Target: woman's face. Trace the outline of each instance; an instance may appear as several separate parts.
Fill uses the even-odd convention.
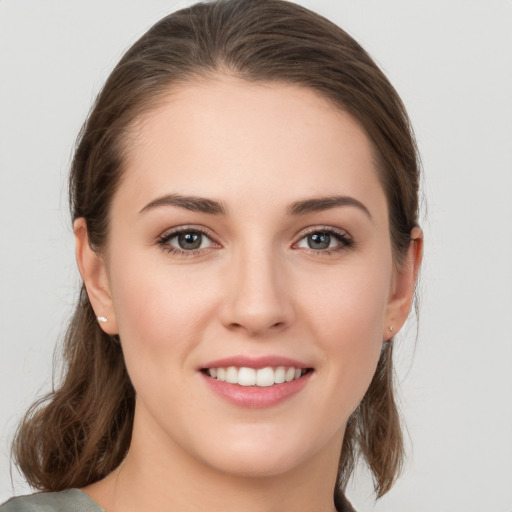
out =
[[[135,124],[127,153],[126,170],[112,202],[109,239],[105,257],[103,302],[93,299],[96,313],[110,317],[104,329],[119,333],[129,374],[137,393],[136,415],[132,447],[154,457],[189,462],[220,471],[246,475],[275,475],[317,460],[338,460],[346,421],[361,400],[374,374],[383,341],[390,337],[389,325],[397,330],[405,319],[398,312],[400,284],[392,262],[386,199],[378,179],[369,139],[352,116],[334,109],[330,103],[310,90],[287,84],[256,84],[221,76],[214,81],[194,83],[171,91],[163,104]]]

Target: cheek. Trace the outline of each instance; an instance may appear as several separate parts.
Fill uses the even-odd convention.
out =
[[[313,323],[315,329],[325,333],[327,339],[333,340],[337,346],[342,346],[346,343],[357,346],[366,345],[373,340],[381,344],[382,340],[383,325],[389,294],[389,287],[391,279],[391,262],[382,264],[353,266],[339,269],[335,268],[331,272],[327,272],[314,281],[315,286],[310,286],[311,280],[299,290],[303,312]]]
[[[341,417],[349,417],[364,395],[374,374],[381,351],[383,340],[383,330],[391,276],[391,261],[389,265],[375,266],[368,265],[359,269],[352,267],[349,272],[341,272],[318,281],[315,289],[303,289],[300,294],[304,296],[303,307],[303,318],[307,318],[307,329],[323,350],[329,385],[337,396],[334,401],[342,408]],[[332,412],[334,417],[341,411]],[[370,271],[376,267],[379,271]]]
[[[200,282],[179,268],[162,265],[152,266],[142,259],[135,258],[131,261],[125,257],[119,259],[119,263],[112,274],[114,304],[120,335],[126,355],[132,350],[140,357],[152,357],[160,365],[179,360],[185,347],[189,349],[198,343],[202,325],[209,316],[214,295],[208,283]],[[173,352],[173,359],[159,357],[168,352]]]

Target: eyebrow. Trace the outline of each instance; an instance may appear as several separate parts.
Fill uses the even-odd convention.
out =
[[[288,209],[288,215],[303,215],[314,212],[322,211],[338,207],[342,207],[349,206],[357,208],[362,211],[372,220],[372,217],[367,207],[360,201],[350,196],[328,196],[330,197],[325,197],[302,200],[292,203]]]
[[[186,196],[178,194],[170,194],[158,198],[152,201],[142,208],[139,213],[141,213],[163,206],[177,206],[192,211],[215,215],[225,215],[227,212],[227,207],[222,202],[197,196]]]
[[[215,215],[227,215],[227,208],[223,202],[197,196],[186,196],[179,194],[170,194],[158,198],[152,201],[142,208],[139,213],[142,213],[163,206],[175,206],[192,211]],[[350,196],[331,196],[327,197],[315,198],[298,201],[291,204],[287,210],[288,215],[298,216],[339,207],[350,206],[358,208],[362,211],[371,219],[373,219],[367,207],[360,201]]]

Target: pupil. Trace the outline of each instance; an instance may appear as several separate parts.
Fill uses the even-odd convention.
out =
[[[179,234],[178,239],[179,246],[183,249],[195,249],[200,248],[202,235],[200,233],[192,232],[183,233]]]
[[[308,236],[308,246],[313,249],[325,249],[329,247],[330,243],[330,235],[326,233],[316,233]]]

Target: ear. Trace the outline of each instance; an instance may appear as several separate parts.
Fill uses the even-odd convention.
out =
[[[409,247],[401,264],[395,271],[391,290],[387,308],[383,336],[383,340],[387,341],[393,337],[403,326],[409,314],[414,296],[415,286],[423,254],[423,233],[419,227],[415,227],[411,232],[411,238]]]
[[[99,324],[103,331],[110,335],[114,335],[118,332],[116,319],[112,301],[108,277],[107,270],[104,258],[100,253],[91,248],[88,238],[87,225],[84,218],[77,218],[74,223],[75,245],[75,251],[78,268],[86,288],[91,305],[97,317],[104,317],[108,320]]]

